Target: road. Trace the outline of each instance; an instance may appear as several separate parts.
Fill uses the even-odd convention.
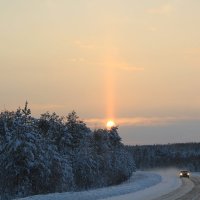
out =
[[[174,191],[172,192],[155,199],[153,200],[200,200],[200,177],[196,176],[194,176],[189,179],[187,178],[182,178],[182,186]]]

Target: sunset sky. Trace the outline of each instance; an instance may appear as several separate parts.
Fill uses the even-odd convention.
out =
[[[60,115],[67,115],[70,111],[75,110],[81,118],[92,128],[104,127],[108,119],[112,119],[119,127],[120,136],[126,144],[145,144],[200,141],[200,11],[200,0],[194,0],[102,0],[19,0],[15,1],[9,0],[0,0],[0,107],[2,111],[6,109],[13,110],[20,106],[27,100],[34,116],[38,117],[45,111],[55,112]]]

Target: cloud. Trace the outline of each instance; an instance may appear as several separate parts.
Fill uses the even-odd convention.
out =
[[[87,49],[94,49],[95,48],[94,44],[90,43],[85,43],[79,40],[75,40],[74,43],[74,45],[80,48]]]
[[[128,66],[124,65],[126,66],[119,66],[119,69],[127,71],[144,71],[144,68],[140,67],[136,67]]]
[[[177,116],[179,117],[141,117],[123,118],[118,118],[114,119],[115,123],[119,126],[161,126],[169,124],[172,124],[181,121],[185,121],[200,120],[200,117],[181,116]],[[91,128],[104,128],[106,124],[107,120],[108,119],[98,118],[91,118],[87,119],[84,119],[84,122],[88,124]]]
[[[68,62],[73,63],[82,63],[86,62],[85,58],[79,57],[81,58],[71,58],[67,59]]]
[[[49,111],[61,108],[64,108],[65,106],[66,105],[56,104],[31,104],[31,109],[36,110],[42,110]]]
[[[153,32],[157,32],[158,30],[158,28],[154,26],[151,26],[147,28],[149,30],[147,31]]]
[[[101,128],[105,128],[105,127],[107,120],[108,119],[96,118],[89,118],[87,119],[83,119],[84,122],[91,128],[96,129]]]
[[[173,6],[169,4],[166,4],[159,7],[153,8],[148,9],[147,12],[147,13],[152,14],[162,15],[166,15],[170,14],[174,11],[174,7]]]
[[[98,61],[94,62],[96,61],[89,61],[84,58],[69,58],[67,61],[71,63],[83,63],[89,65],[102,67],[105,66],[109,66],[109,67],[117,70],[121,70],[131,72],[141,72],[145,70],[144,67],[138,66],[136,66],[123,62],[109,63],[109,64],[105,62]]]
[[[139,66],[135,66],[127,63],[125,62],[115,62],[117,63],[112,63],[109,65],[110,67],[115,68],[119,70],[127,71],[131,72],[132,70],[132,72],[139,71],[144,71],[144,68]],[[100,63],[103,65],[108,65],[105,63]]]

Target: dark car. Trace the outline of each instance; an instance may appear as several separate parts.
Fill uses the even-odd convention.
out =
[[[190,174],[188,170],[181,170],[179,174],[180,178],[185,177],[189,178]]]

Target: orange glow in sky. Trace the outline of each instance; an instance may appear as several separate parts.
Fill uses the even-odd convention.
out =
[[[89,0],[79,1],[34,0],[34,1],[21,0],[19,1],[0,1],[0,22],[1,26],[0,37],[0,91],[1,95],[0,102],[0,109],[13,110],[23,105],[26,100],[28,101],[33,115],[38,116],[46,111],[53,112],[64,116],[73,109],[83,118],[86,118],[97,127],[105,126],[108,120],[112,119],[120,126],[124,125],[128,126],[156,124],[165,121],[176,124],[173,119],[179,119],[176,121],[190,121],[191,118],[200,121],[200,94],[199,90],[200,82],[200,28],[199,24],[200,14],[199,10],[200,1],[176,0],[163,1],[157,0],[152,1],[146,0],[141,1],[135,0],[109,0],[93,1]]]
[[[114,116],[115,99],[115,89],[114,85],[115,79],[114,71],[112,67],[107,67],[106,74],[106,112],[107,118],[113,118]]]

